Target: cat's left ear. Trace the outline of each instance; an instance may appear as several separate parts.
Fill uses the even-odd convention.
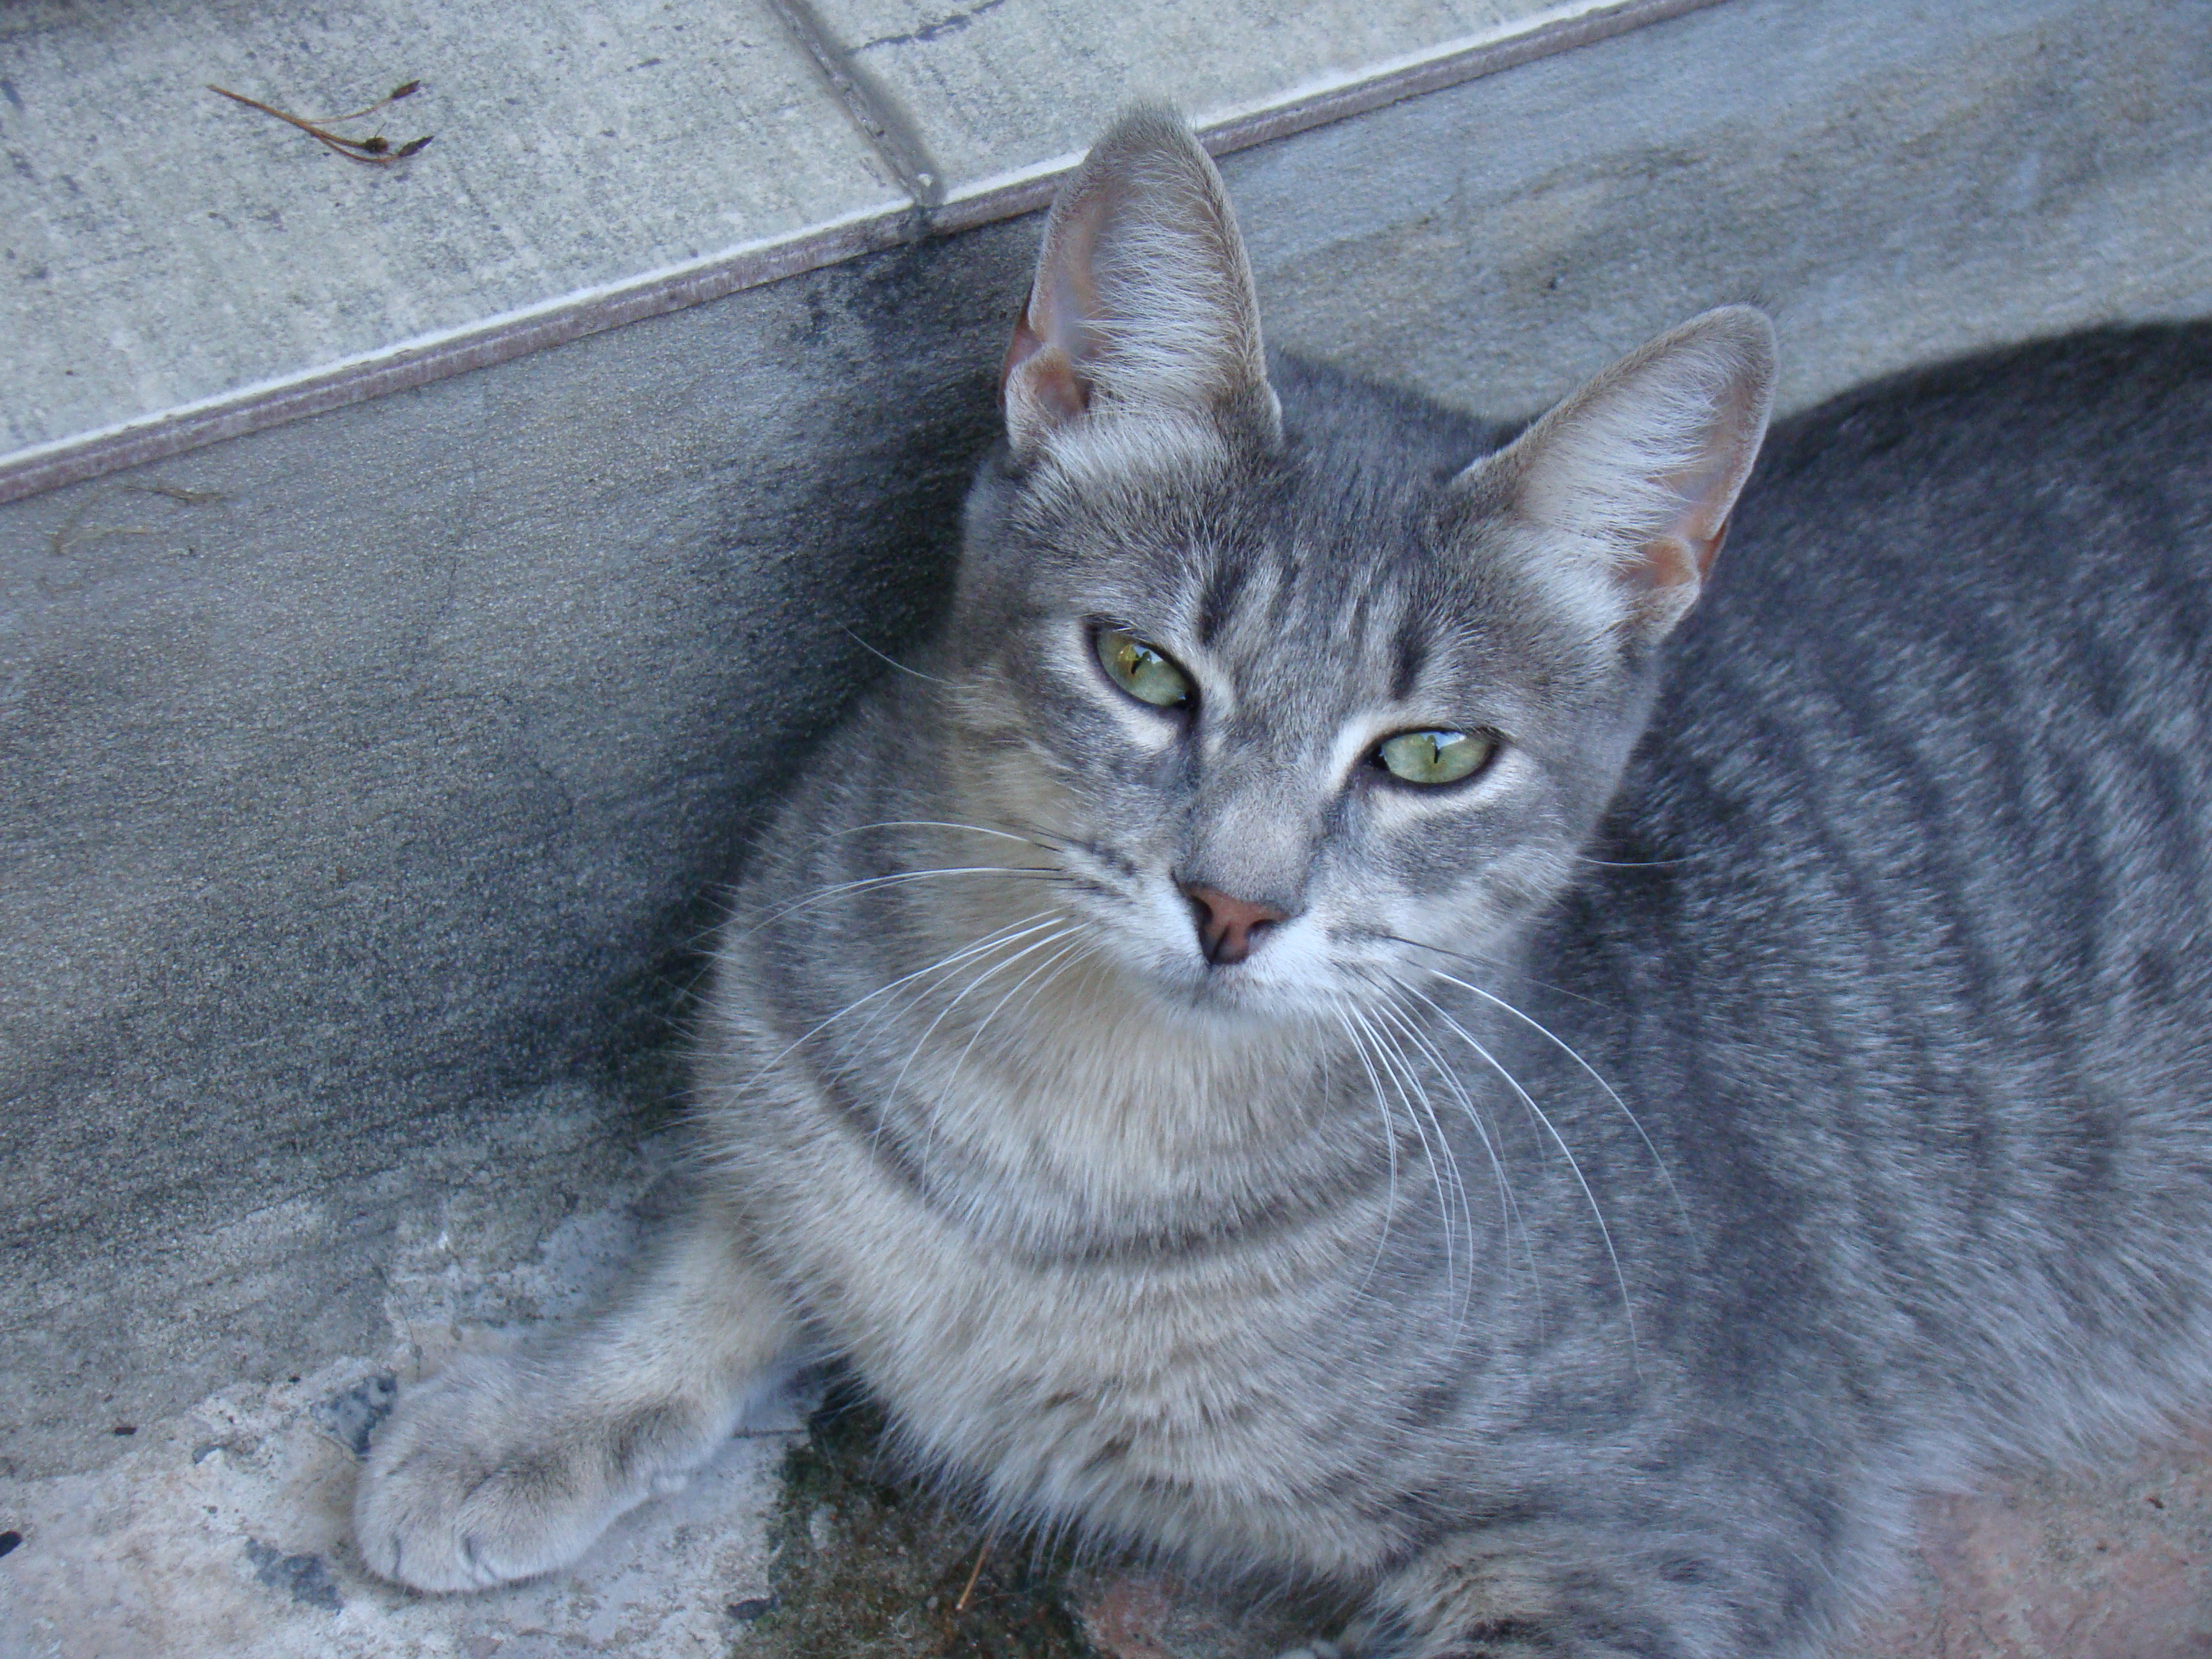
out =
[[[1545,538],[1553,562],[1602,577],[1626,620],[1651,641],[1664,636],[1692,607],[1725,536],[1730,512],[1758,455],[1771,411],[1776,374],[1776,337],[1765,315],[1746,306],[1711,311],[1668,332],[1613,366],[1536,422],[1511,446],[1468,469],[1461,485],[1496,502],[1502,490],[1514,514]]]
[[[1053,204],[1030,295],[1006,356],[1001,381],[1008,441],[1018,459],[1032,461],[1057,434],[1100,420],[1196,416],[1239,430],[1270,446],[1279,440],[1279,406],[1267,381],[1255,289],[1247,256],[1218,173],[1186,124],[1170,110],[1141,106],[1125,112],[1092,149]]]

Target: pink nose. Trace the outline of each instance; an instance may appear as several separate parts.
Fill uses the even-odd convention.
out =
[[[1218,965],[1238,963],[1248,957],[1263,930],[1287,919],[1284,911],[1230,896],[1212,889],[1186,884],[1182,890],[1193,906],[1202,951],[1209,963]]]

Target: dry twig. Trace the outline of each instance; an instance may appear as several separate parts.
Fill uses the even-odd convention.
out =
[[[435,135],[425,135],[394,147],[380,134],[357,140],[327,130],[331,126],[370,115],[415,94],[420,88],[420,80],[410,80],[397,88],[382,100],[346,114],[314,119],[298,117],[258,100],[210,83],[208,89],[231,100],[268,115],[302,131],[338,155],[368,165],[387,166],[407,159],[424,149]]]
[[[994,1539],[987,1539],[979,1550],[975,1565],[951,1612],[956,1615],[964,1613],[968,1606],[992,1547]]]

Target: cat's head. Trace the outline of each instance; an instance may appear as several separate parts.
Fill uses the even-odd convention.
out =
[[[1472,424],[1346,378],[1280,365],[1271,385],[1249,265],[1218,174],[1185,126],[1170,113],[1139,110],[1117,123],[1060,195],[1004,373],[1006,441],[971,497],[960,589],[936,662],[947,684],[958,816],[1037,836],[1069,877],[1060,899],[1121,975],[1204,1016],[1315,1017],[1439,960],[1420,946],[1490,953],[1565,886],[1649,714],[1661,643],[1694,603],[1764,432],[1774,376],[1771,328],[1755,311],[1720,309],[1679,327],[1614,366],[1501,449]]]

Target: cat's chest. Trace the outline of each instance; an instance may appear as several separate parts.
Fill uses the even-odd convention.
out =
[[[1361,1437],[1342,1417],[1346,1339],[1365,1318],[1358,1291],[1382,1220],[1359,1191],[1291,1220],[1196,1243],[1135,1240],[1089,1254],[1046,1255],[983,1237],[872,1159],[823,1156],[810,1180],[783,1187],[782,1267],[828,1335],[926,1450],[1028,1514],[1080,1512],[1110,1528],[1214,1540],[1241,1535],[1241,1547],[1324,1571],[1345,1570],[1392,1547],[1367,1521],[1275,1538],[1273,1516],[1314,1511],[1318,1495],[1345,1483]]]

